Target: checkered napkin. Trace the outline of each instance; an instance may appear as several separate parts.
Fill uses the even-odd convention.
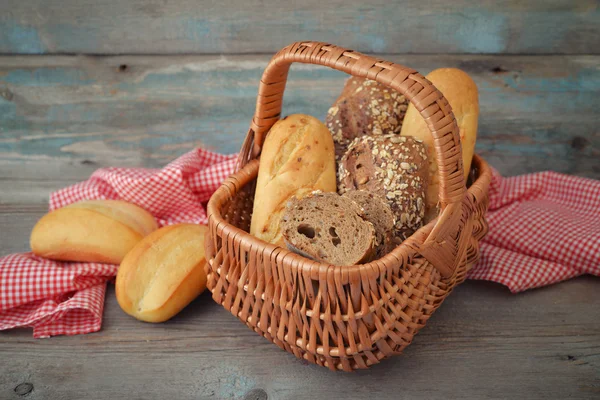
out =
[[[543,172],[507,178],[501,177],[499,173],[492,169],[493,175],[489,193],[490,201],[487,217],[490,231],[480,244],[481,258],[469,273],[468,278],[494,281],[505,285],[514,293],[555,283],[584,274],[600,276],[600,181],[551,172]]]
[[[490,191],[489,233],[481,244],[481,261],[470,271],[469,278],[495,281],[507,286],[514,292],[546,285],[583,274],[600,275],[600,181],[546,172],[504,179],[495,171]],[[0,259],[0,330],[18,327],[33,327],[34,337],[78,334],[98,331],[101,325],[106,285],[116,274],[117,265],[86,263],[62,263],[46,260],[28,253],[11,255]],[[122,199],[141,206],[153,214],[161,226],[182,222],[207,223],[205,204],[220,184],[235,169],[236,155],[225,156],[198,149],[184,155],[161,170],[113,168],[99,169],[86,181],[53,193],[50,198],[51,210],[85,199]]]
[[[70,263],[50,261],[36,256],[31,253],[9,255],[0,259],[0,330],[18,327],[33,327],[33,337],[46,337],[63,334],[70,335],[99,331],[101,325],[106,285],[116,274],[118,265],[90,263]],[[207,224],[206,204],[212,194],[234,169],[238,155],[220,155],[199,148],[184,155],[160,170],[136,168],[106,168],[95,171],[88,180],[51,194],[49,209],[53,210],[84,199],[119,199],[133,203],[149,211],[161,226],[184,222]]]

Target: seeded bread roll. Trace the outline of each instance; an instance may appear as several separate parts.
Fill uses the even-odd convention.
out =
[[[376,136],[393,133],[399,134],[401,129],[403,119],[409,103],[403,95],[375,81],[364,78],[352,77],[347,80],[340,96],[329,110],[326,119],[326,125],[331,132],[335,143],[336,160],[339,161],[351,142],[356,138],[366,135]]]
[[[364,210],[365,218],[372,223],[375,229],[376,236],[377,256],[381,257],[391,250],[392,244],[391,242],[394,234],[395,218],[393,213],[390,207],[387,203],[384,198],[379,195],[362,190],[349,190],[342,196],[349,198],[359,205]]]
[[[339,166],[339,193],[343,194],[352,189],[364,190],[380,195],[386,199],[396,217],[394,235],[404,240],[422,226],[425,208],[425,197],[428,180],[428,166],[426,150],[422,142],[410,137],[403,137],[392,134],[376,137],[365,136],[354,140],[344,155]]]
[[[308,258],[334,265],[353,265],[370,261],[375,254],[375,230],[372,223],[366,220],[363,210],[350,198],[342,197],[335,193],[315,193],[301,199],[293,198],[289,201],[282,219],[282,234],[286,244],[289,249]]]
[[[283,247],[284,243],[280,231],[280,221],[287,201],[293,196],[300,198],[316,190],[331,192],[336,192],[336,181],[334,149],[333,141],[330,133],[324,124],[314,117],[301,114],[294,114],[277,121],[270,130],[265,140],[261,154],[250,230],[251,234],[263,240]]]

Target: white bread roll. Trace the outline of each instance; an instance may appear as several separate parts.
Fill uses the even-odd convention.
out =
[[[458,124],[461,142],[465,179],[469,173],[476,142],[479,110],[478,91],[476,84],[466,72],[453,68],[441,68],[433,71],[426,76],[446,98],[452,108]],[[423,141],[427,145],[429,164],[429,182],[426,200],[426,223],[436,217],[438,213],[437,209],[439,190],[439,183],[438,170],[432,135],[424,120],[412,103],[408,107],[400,135],[407,136],[412,136]]]
[[[205,225],[187,224],[178,224],[161,228],[143,239],[127,254],[119,268],[116,279],[116,297],[121,308],[128,314],[140,320],[148,322],[163,322],[173,317],[205,290],[207,278],[204,268],[206,263],[204,248],[204,240],[207,229]]]
[[[314,191],[336,192],[335,160],[333,139],[327,127],[317,119],[311,116],[300,114],[295,114],[277,121],[270,130],[265,140],[261,154],[250,233],[263,240],[284,247],[285,244],[281,234],[280,223],[287,201],[293,196],[300,198]]]
[[[45,258],[66,261],[101,262],[119,264],[130,249],[144,237],[158,228],[157,224],[153,216],[142,208],[128,202],[115,200],[88,200],[71,204],[49,213],[42,217],[33,228],[30,239],[30,245],[34,254]]]

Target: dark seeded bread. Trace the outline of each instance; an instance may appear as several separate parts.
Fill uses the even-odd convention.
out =
[[[390,249],[392,240],[394,233],[395,220],[394,215],[390,207],[385,200],[379,195],[362,190],[348,190],[343,196],[349,198],[358,204],[364,211],[366,219],[373,224],[376,234],[377,255],[380,257],[386,254]]]
[[[283,238],[288,248],[308,258],[334,265],[353,265],[370,261],[375,256],[375,230],[372,224],[365,219],[363,211],[356,203],[349,198],[340,196],[335,193],[315,193],[310,196],[300,199],[292,198],[288,203],[281,222]]]
[[[378,136],[393,133],[400,134],[403,120],[409,103],[403,95],[375,81],[357,77],[351,77],[347,81],[341,94],[328,112],[326,119],[326,125],[331,132],[334,140],[335,146],[336,161],[339,161],[350,143],[356,138],[365,135]]]
[[[366,190],[372,193],[378,194],[386,199],[396,217],[395,235],[403,240],[407,238],[423,225],[428,178],[428,164],[426,150],[423,143],[411,137],[405,137],[392,134],[376,137],[364,136],[353,141],[344,155],[339,165],[338,175],[339,179],[338,191],[341,195],[352,189]]]

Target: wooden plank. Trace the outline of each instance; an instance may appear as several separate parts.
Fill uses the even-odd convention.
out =
[[[254,110],[258,83],[269,56],[126,56],[116,57],[54,56],[0,57],[0,160],[32,165],[56,162],[55,168],[74,168],[91,163],[90,167],[117,165],[159,167],[196,146],[201,145],[220,152],[233,153],[239,150]],[[472,75],[480,89],[481,116],[477,151],[504,174],[511,175],[542,170],[549,170],[599,178],[600,135],[599,124],[600,56],[478,56],[384,55],[383,58],[408,65],[424,73],[441,66],[460,67]],[[327,110],[341,89],[345,75],[322,67],[295,65],[292,69],[284,100],[284,113],[304,112],[323,119]]]
[[[102,331],[94,334],[33,340],[30,330],[24,329],[0,332],[0,398],[12,399],[29,390],[28,398],[64,400],[78,398],[113,399],[129,398],[150,399],[244,399],[262,389],[269,399],[364,398],[390,399],[435,398],[494,399],[498,398],[559,399],[590,399],[600,395],[600,321],[597,317],[600,301],[599,278],[583,277],[556,285],[515,295],[499,285],[471,280],[458,287],[431,319],[404,354],[385,361],[369,370],[350,374],[332,373],[325,369],[303,363],[253,332],[211,300],[209,293],[205,293],[171,321],[163,324],[148,324],[134,320],[119,309],[112,284],[108,290]],[[5,190],[0,191],[0,255],[26,250],[31,227],[45,212],[45,206],[8,203]],[[48,187],[59,187],[65,178],[49,181]],[[67,171],[67,180],[77,178],[76,173]],[[47,175],[58,172],[49,167]]]
[[[596,317],[600,301],[598,278],[585,277],[513,296],[500,285],[472,281],[458,287],[402,356],[387,360],[369,370],[351,374],[333,373],[319,367],[306,365],[254,333],[212,301],[206,292],[170,322],[154,325],[139,322],[124,314],[118,307],[112,286],[108,290],[102,331],[94,334],[36,340],[27,329],[0,332],[0,399],[21,398],[18,394],[30,391],[27,398],[63,400],[77,398],[117,399],[122,398],[165,399],[242,399],[264,391],[269,399],[368,398],[386,399],[437,398],[485,399],[489,398],[584,399],[595,398],[600,392],[600,321]],[[28,250],[30,229],[46,211],[45,198],[48,192],[85,178],[96,166],[88,163],[78,164],[68,158],[54,158],[46,162],[0,159],[0,255]]]
[[[290,2],[255,0],[226,0],[197,2],[192,0],[130,0],[122,1],[64,0],[60,1],[38,0],[4,0],[0,20],[0,52],[27,54],[83,53],[94,54],[172,54],[193,53],[210,54],[253,53],[273,53],[296,40],[316,40],[342,45],[358,51],[382,53],[445,53],[598,54],[600,50],[600,11],[597,0],[538,0],[525,2],[517,0],[472,2],[467,0],[454,1],[436,0],[424,2],[418,0],[394,1],[377,0],[368,2],[343,0]]]
[[[181,399],[241,399],[252,390],[264,390],[270,399],[363,398],[392,399],[437,398],[491,399],[496,398],[561,399],[591,399],[600,393],[599,321],[595,316],[600,303],[596,280],[589,277],[514,296],[501,286],[478,282],[468,282],[459,287],[440,309],[403,355],[387,360],[369,370],[355,373],[332,373],[320,367],[306,365],[253,332],[211,300],[207,292],[171,321],[158,325],[150,325],[133,320],[118,308],[112,287],[108,292],[102,332],[88,335],[35,340],[27,329],[1,333],[0,348],[4,362],[0,364],[0,398],[18,398],[14,392],[18,385],[28,383],[32,385],[31,399],[63,399],[84,398],[107,399],[133,398],[154,399],[176,398]]]

